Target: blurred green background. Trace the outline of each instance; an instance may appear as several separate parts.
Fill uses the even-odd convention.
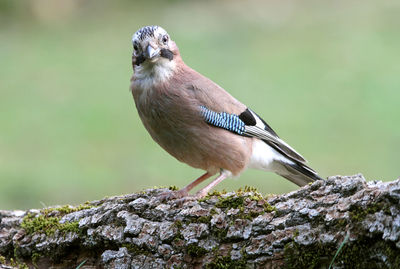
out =
[[[372,1],[293,1],[289,0],[271,1],[128,1],[32,0],[28,1],[0,0],[0,209],[35,208],[57,204],[78,203],[107,196],[138,191],[153,186],[184,185],[203,173],[175,160],[153,142],[141,123],[128,88],[131,74],[131,35],[143,25],[162,25],[177,43],[187,64],[215,81],[262,116],[284,139],[308,159],[312,167],[324,177],[337,174],[350,175],[361,172],[367,179],[393,180],[400,176],[399,154],[400,150],[400,30],[400,1]],[[298,188],[279,176],[259,171],[246,171],[240,178],[223,182],[217,189],[233,190],[245,185],[256,186],[262,193],[281,193]]]

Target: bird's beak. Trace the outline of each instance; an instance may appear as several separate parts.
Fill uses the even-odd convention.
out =
[[[150,45],[148,45],[146,49],[145,56],[146,58],[151,59],[152,59],[160,55],[160,50],[159,48],[155,49]]]

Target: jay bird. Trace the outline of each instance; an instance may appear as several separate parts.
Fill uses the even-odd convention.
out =
[[[145,127],[155,142],[177,159],[195,168],[206,170],[204,174],[182,189],[166,198],[181,198],[187,196],[190,190],[211,176],[219,174],[211,183],[196,193],[195,197],[200,198],[206,195],[210,190],[227,177],[236,176],[248,168],[252,168],[275,172],[299,186],[321,179],[316,172],[305,164],[306,160],[278,136],[274,130],[257,114],[232,96],[214,82],[192,69],[183,62],[178,47],[165,30],[158,26],[145,26],[137,31],[132,38],[133,47],[132,62],[134,73],[131,79],[130,89],[134,99],[138,113]]]

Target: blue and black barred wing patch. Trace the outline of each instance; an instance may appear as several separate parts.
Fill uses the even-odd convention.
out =
[[[211,125],[225,129],[238,134],[243,135],[245,131],[245,124],[238,116],[234,114],[230,114],[223,112],[218,113],[213,111],[209,109],[204,106],[200,106],[201,110],[201,114],[206,122]]]

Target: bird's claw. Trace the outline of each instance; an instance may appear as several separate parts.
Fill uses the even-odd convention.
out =
[[[187,196],[174,200],[174,205],[180,207],[187,202],[193,201],[198,199],[194,196],[188,195],[190,196]]]
[[[188,193],[187,191],[182,189],[183,190],[175,191],[171,191],[160,194],[159,199],[162,203],[163,202],[170,200],[173,200],[180,199],[188,195]]]

